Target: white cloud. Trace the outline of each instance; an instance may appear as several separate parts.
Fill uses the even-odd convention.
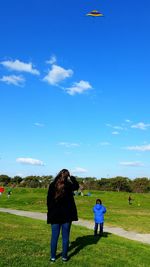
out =
[[[106,123],[107,128],[108,127],[112,127],[112,125],[108,123]]]
[[[18,158],[15,160],[19,163],[33,165],[43,166],[44,165],[43,161],[37,159],[29,158]]]
[[[85,169],[80,167],[76,167],[75,169],[70,172],[75,173],[83,173],[81,174],[85,173],[89,172]]]
[[[120,162],[120,165],[128,167],[140,167],[145,165],[140,162]]]
[[[125,122],[130,123],[131,123],[131,120],[127,119],[126,118]]]
[[[66,92],[70,95],[81,94],[90,89],[92,89],[92,87],[89,82],[81,80],[80,82],[73,83],[75,84],[71,87],[70,88],[66,88]]]
[[[125,128],[121,126],[116,126],[118,125],[114,126],[110,124],[108,123],[107,122],[106,126],[116,130],[125,130]],[[111,134],[119,134],[119,132],[117,131],[115,131]]]
[[[110,145],[110,143],[106,141],[107,142],[100,142],[99,145],[102,146],[106,146]]]
[[[124,128],[120,126],[113,126],[114,129],[119,130],[123,130]]]
[[[79,147],[79,144],[77,143],[61,142],[59,142],[58,145],[68,147],[66,148],[75,147]]]
[[[67,78],[71,77],[73,75],[73,71],[70,69],[65,69],[59,66],[54,64],[53,66],[52,64],[52,68],[48,73],[43,79],[43,80],[47,82],[51,85],[56,85],[61,82]]]
[[[24,84],[25,80],[22,76],[11,75],[9,76],[3,76],[0,80],[0,81],[4,82],[8,84],[12,84],[18,86],[22,86]]]
[[[9,69],[14,71],[25,72],[30,73],[35,75],[39,75],[41,73],[36,69],[34,69],[32,64],[31,62],[27,63],[25,63],[19,60],[14,60],[16,61],[7,60],[9,61],[4,61],[0,62],[0,64]]]
[[[50,59],[46,61],[47,64],[51,64],[51,65],[55,63],[56,63],[57,59],[55,55],[52,55]]]
[[[112,134],[114,135],[118,135],[120,133],[117,131],[113,131]]]
[[[44,127],[44,124],[36,122],[37,123],[34,123],[35,126],[40,127]]]
[[[150,124],[146,124],[142,122],[139,122],[139,123],[132,125],[131,128],[135,128],[143,130],[146,130],[149,126],[150,128]]]
[[[134,146],[129,146],[124,149],[130,150],[137,151],[150,151],[150,144],[146,144],[148,145]]]

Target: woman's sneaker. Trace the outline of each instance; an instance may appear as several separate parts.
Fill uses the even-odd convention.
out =
[[[62,261],[65,262],[69,259],[62,257]]]
[[[53,264],[55,262],[55,258],[51,258],[50,260]]]

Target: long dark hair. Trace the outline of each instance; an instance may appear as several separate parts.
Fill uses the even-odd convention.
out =
[[[62,169],[57,175],[55,178],[55,199],[57,200],[62,197],[64,196],[65,190],[65,186],[66,180],[70,175],[69,171],[66,169]]]
[[[102,202],[101,199],[96,199],[96,204],[100,204],[101,206]]]

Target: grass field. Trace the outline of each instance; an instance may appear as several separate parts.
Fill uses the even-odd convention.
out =
[[[58,266],[64,265],[61,261],[61,237],[58,246],[58,257],[55,263],[51,264],[49,261],[49,246],[50,232],[49,225],[42,221],[32,219],[4,213],[0,213],[0,267],[8,266],[9,267],[47,267],[51,265]],[[77,267],[97,267],[101,266],[105,267],[149,267],[150,246],[142,244],[143,243],[128,240],[106,233],[104,237],[101,238],[93,236],[93,231],[82,227],[72,226],[70,241],[69,257],[69,261],[65,264],[66,266]]]
[[[105,216],[105,224],[109,226],[118,226],[123,228],[126,230],[132,230],[143,233],[150,233],[150,194],[132,194],[133,204],[131,205],[128,204],[128,193],[124,192],[111,192],[91,191],[91,197],[84,196],[84,197],[79,196],[75,196],[75,200],[77,205],[79,217],[84,219],[93,220],[93,215],[92,208],[95,203],[96,198],[101,198],[103,202],[107,209],[107,212]],[[7,199],[7,195],[5,193],[1,196],[0,201],[0,207],[18,209],[31,211],[35,211],[46,212],[46,201],[47,189],[41,189],[19,188],[14,188],[10,199]]]

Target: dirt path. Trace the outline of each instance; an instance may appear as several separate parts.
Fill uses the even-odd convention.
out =
[[[121,228],[115,227],[110,227],[104,226],[104,231],[132,240],[138,241],[144,243],[150,244],[150,234],[142,234],[130,231],[127,231]],[[34,212],[18,210],[7,209],[5,208],[0,208],[0,212],[10,213],[13,214],[21,216],[29,217],[35,219],[45,220],[46,222],[46,213]],[[85,227],[89,229],[93,229],[93,222],[86,220],[80,219],[76,222],[73,222],[74,225],[77,225]]]

